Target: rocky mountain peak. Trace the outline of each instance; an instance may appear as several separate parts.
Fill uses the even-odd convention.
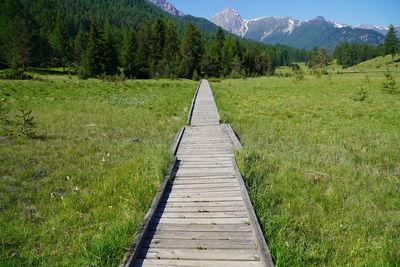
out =
[[[165,0],[145,0],[148,2],[155,5],[161,9],[174,16],[184,16],[185,14],[179,10],[175,8],[172,4]]]
[[[217,25],[220,26],[226,30],[240,36],[243,36],[246,31],[246,27],[247,21],[242,18],[236,10],[230,7],[229,7],[225,9],[216,14],[212,19],[211,17],[211,22],[212,22]]]

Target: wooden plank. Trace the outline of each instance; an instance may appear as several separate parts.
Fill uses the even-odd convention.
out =
[[[156,217],[161,218],[161,217],[166,218],[248,218],[248,214],[247,211],[243,212],[229,211],[231,212],[211,212],[203,210],[199,210],[198,212],[188,212],[184,213],[182,212],[176,213],[165,211],[162,213],[158,213],[157,212]]]
[[[147,249],[142,249],[139,253],[139,257],[145,257],[148,259],[161,259],[200,260],[242,260],[257,261],[260,259],[257,251],[253,249],[244,250],[240,249],[236,250],[206,249],[208,250],[198,249],[170,249],[152,248]]]
[[[188,260],[166,259],[168,260],[162,259],[137,259],[135,262],[135,266],[157,267],[162,266],[180,266],[191,267],[196,266],[196,267],[200,266],[205,267],[236,267],[234,266],[243,267],[258,267],[262,266],[261,261],[236,261],[226,260],[222,261],[204,260]]]
[[[149,227],[149,231],[170,231],[193,232],[251,232],[252,230],[250,225],[245,223],[233,224],[179,224],[173,223],[175,224],[161,223],[152,223]]]
[[[200,248],[207,249],[256,249],[257,247],[253,239],[245,240],[194,240],[170,239],[156,239],[146,239],[143,243],[142,248],[169,248],[196,249]]]
[[[156,220],[158,218],[154,218],[154,222],[161,223],[166,223],[187,224],[238,224],[242,223],[245,224],[249,224],[250,222],[248,218],[200,218],[190,219],[170,218],[163,218],[163,217]]]

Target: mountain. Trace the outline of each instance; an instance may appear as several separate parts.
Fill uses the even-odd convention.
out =
[[[223,10],[214,16],[210,21],[224,29],[242,37],[270,44],[282,44],[304,49],[311,49],[315,46],[324,47],[331,49],[343,42],[348,41],[351,43],[366,43],[372,45],[378,45],[382,43],[384,39],[384,35],[376,30],[365,28],[358,28],[328,20],[321,16],[315,18],[307,21],[295,19],[290,17],[281,18],[273,16],[269,16],[256,19],[248,20],[242,18],[237,11],[232,8],[228,8]]]
[[[364,29],[368,29],[376,31],[384,35],[386,35],[389,29],[389,27],[382,26],[378,26],[367,24],[362,24],[353,28]],[[400,38],[400,26],[395,26],[395,29],[397,30],[397,34]]]
[[[145,0],[148,2],[155,5],[166,12],[174,16],[184,16],[185,14],[179,10],[175,8],[172,4],[165,0]]]

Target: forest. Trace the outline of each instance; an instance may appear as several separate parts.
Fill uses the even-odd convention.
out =
[[[0,4],[0,67],[27,70],[31,68],[40,68],[61,67],[65,70],[76,72],[82,77],[96,77],[102,75],[124,74],[127,78],[144,78],[173,77],[192,78],[198,76],[219,77],[254,76],[266,74],[273,74],[275,67],[299,61],[307,61],[311,54],[307,51],[279,45],[272,46],[238,38],[225,32],[206,20],[189,16],[180,18],[174,17],[141,0],[110,1],[100,1],[90,0],[82,1],[70,0],[66,1],[54,0],[2,0]]]

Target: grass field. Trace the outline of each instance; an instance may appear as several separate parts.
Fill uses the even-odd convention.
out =
[[[314,76],[306,76],[304,81],[294,85],[292,78],[263,78],[243,80],[227,80],[212,84],[223,122],[231,123],[245,148],[236,155],[269,246],[278,266],[400,266],[400,94],[383,93],[380,89],[384,77],[382,73],[368,74],[368,80],[364,74],[329,75],[318,78]],[[361,102],[357,88],[361,83],[365,88],[366,100]],[[396,82],[400,84],[400,74],[395,73]]]
[[[127,81],[123,83],[110,83],[97,80],[79,80],[74,77],[53,75],[35,77],[37,79],[28,81],[0,81],[0,98],[6,98],[8,108],[14,110],[22,102],[32,111],[38,125],[36,138],[0,141],[0,266],[117,266],[130,244],[148,209],[171,158],[169,151],[173,138],[180,127],[184,125],[187,114],[197,83],[190,81]],[[131,138],[138,138],[140,142],[130,142]]]

